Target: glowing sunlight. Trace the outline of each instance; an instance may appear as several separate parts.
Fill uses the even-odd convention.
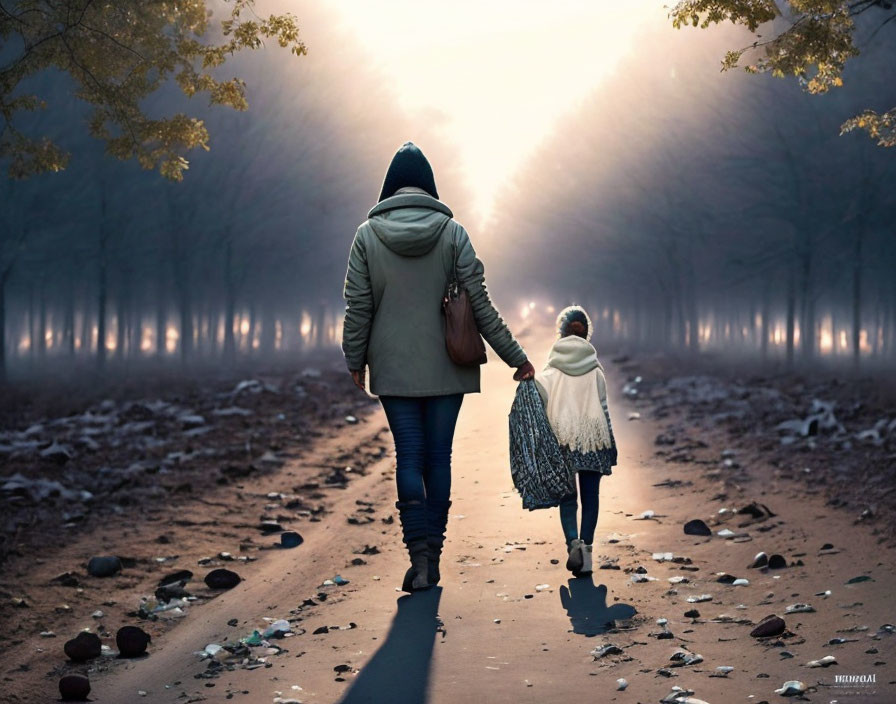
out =
[[[487,218],[493,197],[521,162],[548,133],[557,118],[569,111],[594,88],[628,50],[631,39],[645,21],[664,18],[666,11],[660,2],[644,0],[616,3],[559,0],[550,3],[501,0],[458,0],[449,4],[389,0],[378,3],[330,1],[384,72],[405,109],[422,122],[439,124],[446,139],[457,145],[478,217]]]

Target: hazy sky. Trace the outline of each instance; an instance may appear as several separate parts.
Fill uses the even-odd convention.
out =
[[[404,107],[421,120],[441,122],[445,137],[457,144],[470,187],[474,190],[476,211],[466,220],[485,218],[498,189],[551,128],[557,117],[573,109],[614,66],[617,59],[629,49],[632,36],[646,20],[665,18],[664,0],[551,0],[454,0],[450,2],[410,0],[328,0],[390,79]]]

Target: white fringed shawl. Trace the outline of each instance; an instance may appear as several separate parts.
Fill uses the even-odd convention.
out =
[[[553,346],[546,368],[537,378],[546,399],[546,413],[559,444],[583,453],[612,448],[612,439],[605,411],[606,401],[606,380],[595,350],[589,342],[576,336],[560,338]]]

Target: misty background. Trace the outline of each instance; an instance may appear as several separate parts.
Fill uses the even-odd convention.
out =
[[[67,109],[36,115],[35,130],[51,136],[74,154],[67,171],[0,184],[0,366],[11,379],[40,375],[49,369],[92,369],[111,376],[145,365],[198,366],[284,358],[340,342],[344,267],[354,232],[378,196],[382,176],[397,146],[409,139],[420,145],[433,164],[439,192],[468,230],[483,260],[492,296],[516,330],[573,302],[585,304],[596,324],[595,343],[687,353],[715,351],[796,366],[828,361],[864,367],[891,362],[896,341],[895,155],[861,134],[839,135],[839,124],[865,107],[886,108],[896,103],[893,30],[879,34],[847,68],[845,87],[821,96],[808,96],[795,81],[719,71],[721,56],[749,36],[730,29],[675,31],[664,17],[639,23],[626,50],[540,138],[518,145],[524,157],[483,214],[460,141],[438,117],[407,111],[389,77],[330,4],[288,3],[300,19],[309,56],[293,59],[275,47],[236,57],[225,68],[248,82],[249,112],[189,105],[211,130],[211,151],[193,154],[182,184],[107,156],[82,126],[87,114],[61,76],[40,74],[38,91]],[[185,98],[174,88],[155,97],[151,109],[173,113]],[[452,111],[452,93],[445,91],[445,112]]]

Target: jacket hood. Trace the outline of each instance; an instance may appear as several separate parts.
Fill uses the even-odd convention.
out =
[[[421,256],[430,252],[439,240],[445,227],[452,217],[453,213],[447,205],[428,195],[421,193],[404,193],[387,198],[372,208],[368,214],[368,223],[379,240],[395,253],[404,256]]]
[[[570,335],[557,340],[551,348],[546,366],[555,368],[564,373],[574,376],[580,376],[589,372],[596,368],[604,369],[598,360],[595,348],[586,340],[575,335]]]

